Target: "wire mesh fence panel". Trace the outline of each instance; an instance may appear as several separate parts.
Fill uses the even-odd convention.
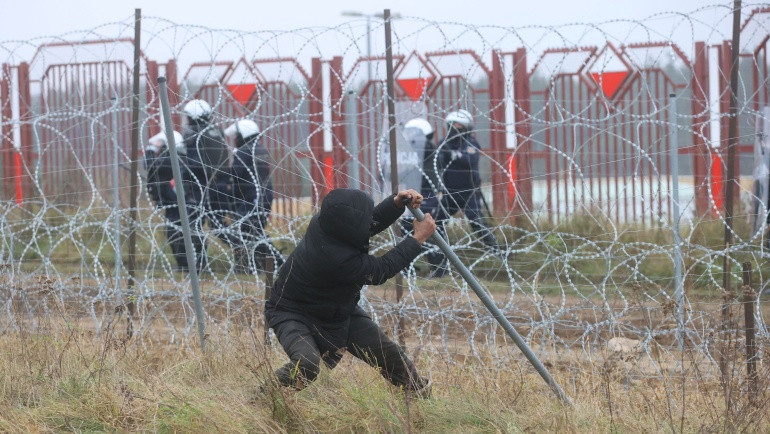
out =
[[[738,306],[722,288],[723,258],[729,254],[732,281],[740,282],[740,262],[751,261],[761,293],[767,289],[766,198],[768,170],[764,161],[768,120],[767,10],[745,11],[740,73],[739,183],[726,184],[729,45],[724,43],[730,18],[707,8],[685,16],[666,14],[645,20],[546,27],[506,28],[402,18],[393,22],[398,143],[404,144],[404,122],[423,116],[435,131],[432,142],[440,149],[448,133],[447,114],[467,109],[478,141],[480,220],[469,221],[469,209],[451,216],[445,227],[451,246],[488,289],[505,314],[542,357],[590,359],[620,338],[629,339],[648,376],[682,363],[676,334],[684,329],[684,345],[714,372],[722,344],[739,331],[738,323],[725,324],[720,312],[723,301]],[[189,280],[176,254],[174,204],[157,201],[140,151],[138,185],[130,186],[133,20],[38,42],[4,42],[1,79],[0,218],[0,331],[58,316],[99,332],[127,314],[124,305],[132,303],[135,342],[165,341],[186,345],[196,336]],[[190,207],[204,257],[201,288],[212,340],[234,325],[262,323],[264,298],[272,274],[264,258],[244,260],[242,251],[268,245],[267,260],[291,254],[326,194],[335,187],[356,187],[381,200],[391,190],[383,153],[388,151],[387,103],[381,22],[372,28],[373,51],[364,48],[362,23],[281,32],[217,30],[146,17],[142,25],[139,149],[150,149],[150,138],[163,131],[156,79],[167,77],[175,131],[191,126],[183,107],[192,99],[202,99],[212,107],[211,125],[224,130],[240,119],[255,121],[269,162],[272,200],[265,230],[256,236],[243,230],[243,222],[264,211],[235,212],[239,192],[225,191],[228,212],[218,221],[204,205]],[[462,361],[490,353],[499,370],[519,355],[455,269],[441,278],[430,275],[430,246],[403,272],[406,294],[396,301],[391,284],[363,289],[362,306],[391,331],[405,317],[409,345]],[[738,191],[733,244],[723,246],[725,194],[729,187]],[[116,259],[127,259],[126,235],[136,232],[136,275],[116,274]],[[762,296],[757,306],[757,347],[762,359],[768,337]],[[381,255],[399,241],[392,230],[372,239],[370,254]],[[685,306],[677,306],[674,260],[682,256]],[[236,157],[237,137],[226,136],[227,175]],[[673,188],[678,183],[683,220],[673,224]],[[137,221],[128,218],[131,191],[137,195]],[[483,242],[485,229],[495,235],[496,246]],[[188,194],[184,186],[167,185],[176,194]],[[680,307],[685,321],[678,325],[675,314]],[[674,243],[673,231],[681,231],[682,243]],[[671,169],[673,142],[678,169]]]

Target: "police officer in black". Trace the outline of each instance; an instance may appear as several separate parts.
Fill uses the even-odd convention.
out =
[[[180,214],[177,202],[176,190],[173,181],[172,166],[165,133],[160,133],[150,138],[145,151],[145,167],[147,171],[147,189],[150,197],[159,209],[163,210],[166,221],[165,234],[171,249],[179,270],[188,272],[188,265],[180,223]],[[182,156],[186,153],[182,136],[179,132],[174,131],[175,141],[178,153]]]
[[[461,210],[473,229],[480,234],[481,240],[498,254],[499,250],[497,239],[484,222],[481,203],[481,180],[479,172],[480,146],[473,133],[473,119],[471,114],[464,109],[448,113],[446,120],[448,130],[446,139],[438,147],[434,165],[441,184],[442,195],[439,208],[436,214],[436,219],[439,229],[443,235],[445,230],[443,226],[446,220]],[[441,276],[445,272],[445,264],[435,270],[434,276]],[[442,264],[446,263],[441,253]]]
[[[199,261],[198,268],[204,270],[208,264],[202,226],[207,222],[214,234],[229,243],[226,221],[231,209],[231,195],[229,191],[229,169],[228,165],[229,155],[222,130],[210,122],[212,110],[209,104],[199,98],[188,102],[183,109],[187,124],[183,134],[187,155],[185,160],[187,168],[185,180],[185,195],[187,202],[195,211],[191,217],[191,222],[194,222],[193,244]]]
[[[433,127],[425,118],[417,117],[405,122],[403,132],[405,138],[412,148],[422,150],[422,158],[420,192],[423,198],[420,208],[424,214],[439,215],[439,198],[443,183],[439,178],[436,171],[436,147],[433,140],[435,131]],[[445,268],[441,266],[445,259],[443,254],[435,246],[427,247],[429,250],[426,256],[431,268],[431,274],[438,276],[444,272]],[[413,217],[410,213],[406,213],[401,221],[403,231],[408,234],[413,228]]]
[[[236,261],[241,267],[248,264],[253,264],[256,270],[265,270],[265,261],[268,256],[273,256],[275,269],[283,264],[284,258],[277,248],[271,243],[265,233],[265,228],[271,211],[274,192],[270,176],[269,154],[266,148],[260,144],[260,129],[253,120],[244,119],[234,123],[225,130],[225,135],[234,139],[235,150],[230,171],[232,185],[233,209],[235,213],[238,237],[235,251]]]

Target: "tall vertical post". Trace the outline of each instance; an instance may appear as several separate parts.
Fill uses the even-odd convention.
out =
[[[733,207],[735,184],[735,155],[737,144],[737,110],[738,75],[739,71],[741,0],[734,0],[733,8],[733,24],[731,56],[730,81],[729,85],[730,91],[729,97],[730,101],[729,112],[727,163],[727,171],[725,187],[725,217],[724,246],[725,250],[723,260],[723,287],[726,293],[730,293],[729,249],[732,239]],[[722,303],[722,310],[723,330],[727,327],[726,321],[728,314],[728,299]],[[724,353],[720,357],[720,362],[723,378],[725,378],[727,367]]]
[[[351,90],[348,91],[347,112],[347,138],[348,144],[352,158],[351,163],[348,187],[354,189],[360,189],[360,168],[359,149],[357,119],[357,102],[356,93]]]
[[[201,350],[205,352],[205,331],[204,314],[199,285],[197,262],[191,236],[189,217],[187,210],[185,198],[182,189],[183,184],[174,135],[165,76],[158,79],[161,107],[167,144],[171,156],[172,170],[175,182],[179,189],[176,195],[185,246],[187,262],[194,265],[189,268],[189,273],[193,294],[197,325],[200,339]]]
[[[669,158],[671,171],[672,185],[672,202],[673,222],[672,227],[674,244],[673,248],[674,264],[674,290],[677,306],[676,310],[677,330],[677,340],[680,350],[684,347],[684,291],[682,271],[682,256],[681,247],[680,224],[681,215],[679,197],[679,170],[678,139],[678,125],[677,116],[676,95],[672,93],[669,96],[669,129],[670,133],[669,144]]]
[[[119,134],[118,113],[119,101],[116,96],[113,100],[114,102],[112,109],[112,125],[114,146],[113,147],[113,163],[114,167],[113,172],[113,200],[115,255],[114,261],[115,289],[116,293],[120,294],[120,283],[122,263],[122,258],[120,218],[120,187],[119,183],[120,173],[120,147]]]
[[[756,362],[755,323],[754,318],[756,294],[751,285],[751,278],[752,268],[750,262],[743,262],[743,301],[744,307],[745,329],[747,375],[750,402],[756,403],[758,388],[758,378],[756,366]]]
[[[390,155],[391,173],[391,187],[393,193],[397,193],[399,184],[396,140],[397,142],[396,134],[395,95],[391,33],[391,22],[390,9],[385,9],[383,15],[385,27],[386,67],[387,74],[386,78],[388,121]],[[403,294],[403,279],[401,273],[396,274],[396,302],[400,304]],[[405,343],[404,326],[404,321],[403,317],[399,312],[398,319],[398,339],[402,347]],[[402,235],[398,224],[393,225],[397,237]]]
[[[129,290],[133,291],[136,286],[135,272],[136,268],[136,235],[138,188],[138,154],[140,127],[139,113],[140,83],[140,57],[141,9],[136,8],[135,15],[134,55],[133,74],[131,136],[130,192],[129,216],[130,222],[128,237],[128,259],[127,263],[128,285]],[[135,303],[129,293],[129,299],[127,306],[129,315],[128,320],[129,325],[128,336],[133,335],[132,323],[135,312]]]
[[[726,187],[725,212],[725,227],[724,236],[725,246],[728,246],[732,240],[732,231],[735,182],[735,156],[738,139],[738,119],[737,114],[738,110],[737,103],[740,45],[740,34],[741,0],[734,0],[732,41],[731,52],[730,89],[730,101],[729,114]],[[729,289],[729,276],[725,272],[723,282],[725,289]],[[727,255],[724,256],[724,269],[727,270]]]

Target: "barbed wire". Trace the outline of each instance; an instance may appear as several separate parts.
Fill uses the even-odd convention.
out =
[[[506,315],[542,355],[577,350],[590,359],[614,337],[634,339],[652,366],[668,366],[681,358],[675,337],[683,330],[685,345],[716,365],[721,342],[739,332],[739,322],[725,320],[720,310],[738,306],[741,300],[722,291],[723,261],[727,255],[733,285],[739,286],[742,262],[751,262],[759,294],[767,290],[766,201],[749,182],[742,182],[732,245],[721,245],[725,222],[722,202],[726,135],[713,130],[729,118],[721,102],[729,96],[718,54],[731,10],[716,4],[687,14],[665,13],[643,19],[528,27],[478,26],[405,17],[395,21],[396,80],[418,80],[416,89],[399,81],[399,133],[407,119],[421,115],[435,127],[439,149],[445,136],[444,118],[448,112],[464,108],[474,116],[483,180],[480,192],[493,212],[488,226],[497,239],[497,251],[482,242],[486,232],[456,215],[445,226],[453,249],[485,284]],[[2,182],[0,209],[0,334],[47,316],[78,321],[97,332],[134,303],[134,334],[137,344],[159,339],[184,345],[191,343],[194,319],[188,275],[178,271],[166,233],[176,225],[163,216],[170,206],[152,202],[143,170],[137,186],[128,183],[131,160],[130,81],[133,17],[86,31],[32,40],[0,42],[3,55]],[[270,151],[275,197],[267,231],[257,241],[239,227],[246,216],[229,215],[224,226],[203,223],[204,210],[198,210],[196,232],[208,249],[201,285],[209,329],[214,336],[236,325],[261,323],[264,295],[271,275],[252,253],[241,263],[234,246],[274,245],[273,256],[289,254],[298,243],[320,198],[330,186],[355,185],[380,200],[390,191],[382,156],[387,149],[385,77],[381,20],[372,25],[373,49],[367,48],[363,21],[288,31],[248,32],[178,24],[160,17],[143,17],[140,149],[161,127],[156,81],[163,74],[169,79],[176,129],[181,131],[181,106],[192,98],[206,99],[214,109],[213,124],[224,127],[242,118],[259,123],[262,144]],[[365,288],[361,305],[396,336],[404,318],[410,345],[444,356],[493,354],[498,367],[518,356],[457,272],[431,278],[428,256],[438,249],[431,245],[404,271],[405,297],[395,300],[391,285]],[[769,85],[760,46],[742,46],[738,144],[762,147]],[[681,251],[685,289],[683,325],[678,324],[673,264]],[[674,244],[673,178],[682,179],[682,242]],[[137,235],[137,269],[128,288],[125,241],[132,229]],[[769,34],[767,8],[744,14],[752,35]],[[373,239],[371,253],[380,254],[395,246],[400,239],[391,231]],[[760,348],[768,336],[762,297],[755,307]],[[672,173],[669,153],[676,137],[680,163],[689,162],[681,173]],[[689,50],[702,36],[706,53]],[[741,179],[753,177],[741,157]],[[703,77],[703,68],[714,68],[719,77]],[[136,210],[128,206],[131,194],[138,195]],[[229,191],[227,201],[242,200]]]

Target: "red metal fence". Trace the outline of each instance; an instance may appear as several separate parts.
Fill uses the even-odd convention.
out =
[[[692,60],[677,46],[667,43],[546,50],[529,66],[525,48],[511,52],[493,51],[489,60],[472,51],[412,53],[394,58],[398,99],[434,124],[438,140],[446,133],[442,120],[447,112],[462,108],[473,112],[483,156],[481,165],[495,215],[514,218],[522,213],[539,212],[555,221],[575,213],[601,210],[609,219],[653,225],[670,218],[670,201],[666,199],[671,186],[669,109],[676,108],[682,177],[692,177],[693,212],[699,216],[719,211],[723,204],[726,134],[712,131],[722,121],[721,131],[727,132],[729,43],[713,46],[696,42]],[[161,130],[156,84],[157,76],[166,75],[175,108],[191,97],[209,100],[222,124],[247,116],[256,120],[265,132],[264,140],[276,163],[273,175],[280,215],[299,215],[299,197],[313,197],[316,204],[330,188],[348,186],[354,179],[359,187],[376,191],[381,183],[377,161],[378,146],[386,132],[382,57],[360,58],[345,72],[341,56],[329,60],[313,59],[308,72],[293,58],[224,61],[195,63],[181,73],[174,59],[163,63],[144,59],[143,69],[146,91],[142,124],[148,137]],[[122,163],[127,165],[130,134],[128,108],[114,105],[113,96],[127,104],[131,63],[125,59],[87,59],[63,62],[39,61],[41,51],[108,44],[132,46],[132,40],[56,43],[42,46],[29,64],[3,65],[0,79],[2,200],[37,198],[74,205],[110,194],[116,141]],[[753,21],[766,19],[770,10],[755,10],[743,28],[754,32],[741,56],[742,97],[742,125],[754,125],[751,116],[770,101],[767,50],[770,34],[757,38]],[[752,132],[741,131],[740,154],[752,153]],[[181,129],[179,113],[174,116],[175,128]],[[359,146],[348,146],[352,136]],[[715,77],[710,62],[718,65]],[[672,107],[672,94],[679,103]]]

